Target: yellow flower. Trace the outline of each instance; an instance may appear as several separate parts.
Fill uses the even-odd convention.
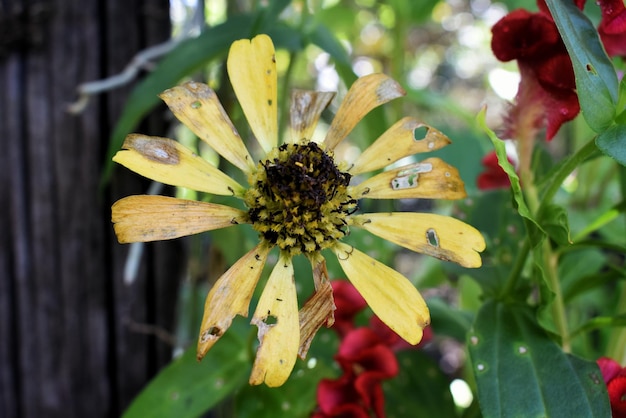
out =
[[[321,325],[332,325],[334,306],[322,250],[334,253],[348,278],[363,296],[377,316],[409,343],[417,344],[430,320],[428,308],[420,293],[404,276],[342,241],[351,228],[360,228],[411,250],[472,267],[481,266],[480,252],[486,247],[483,238],[476,229],[456,219],[434,214],[408,213],[356,213],[360,199],[440,198],[457,199],[465,197],[464,185],[455,168],[436,158],[385,171],[355,185],[350,182],[352,176],[380,169],[408,155],[439,149],[449,143],[448,138],[440,132],[411,118],[404,118],[391,127],[350,165],[334,159],[333,150],[371,109],[405,94],[399,84],[381,73],[359,78],[348,91],[323,141],[317,143],[310,140],[320,115],[334,97],[334,93],[297,91],[292,94],[289,134],[279,143],[277,121],[277,81],[274,46],[269,36],[259,35],[253,39],[236,41],[231,47],[227,62],[228,73],[236,95],[264,155],[258,163],[254,161],[213,91],[205,84],[190,82],[163,92],[161,97],[180,121],[248,177],[245,187],[174,140],[131,134],[113,160],[142,175],[167,184],[241,199],[247,210],[216,204],[157,196],[130,196],[116,202],[112,208],[112,219],[119,241],[123,243],[169,239],[244,223],[250,224],[259,234],[260,242],[221,276],[207,296],[198,345],[198,359],[202,358],[227,329],[236,315],[247,316],[249,304],[271,248],[279,247],[278,260],[268,279],[251,322],[258,327],[259,345],[250,380],[251,384],[281,385],[289,377],[298,355],[304,358],[314,335]],[[312,264],[316,292],[298,312],[292,257],[304,254]],[[426,134],[418,140],[413,136],[418,129]]]

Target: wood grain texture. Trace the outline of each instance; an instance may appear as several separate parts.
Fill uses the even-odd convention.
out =
[[[0,417],[117,417],[148,380],[169,360],[170,346],[128,324],[145,323],[171,331],[184,250],[180,241],[148,246],[138,280],[130,286],[123,284],[122,269],[129,248],[116,243],[110,222],[110,205],[117,197],[145,192],[148,183],[125,171],[117,170],[110,188],[102,195],[97,190],[108,138],[131,86],[92,99],[83,113],[71,116],[65,108],[76,99],[76,85],[120,72],[139,50],[169,37],[168,0],[52,0],[3,2],[6,11],[20,11],[23,24],[35,24],[41,37],[33,42],[10,43],[0,57],[0,174]],[[140,127],[152,134],[164,134],[165,126],[160,116]],[[37,16],[36,21],[27,21],[30,15]]]

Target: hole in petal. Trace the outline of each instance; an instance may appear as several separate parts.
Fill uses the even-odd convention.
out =
[[[420,140],[424,140],[427,136],[429,129],[427,126],[422,125],[414,129],[413,133],[414,135],[414,139],[419,141]]]
[[[205,330],[202,334],[200,338],[200,340],[202,343],[206,342],[211,339],[219,338],[223,335],[223,331],[221,328],[217,327],[210,327],[209,329]]]
[[[262,321],[266,324],[272,326],[277,324],[278,323],[278,319],[276,316],[268,314],[268,316]]]
[[[190,106],[194,109],[197,109],[201,107],[202,105],[200,101],[196,101],[192,102]]]
[[[426,231],[426,237],[429,245],[436,247],[439,247],[439,242],[437,234],[435,230],[431,228]]]
[[[428,172],[432,171],[432,164],[428,163],[417,163],[409,166],[406,169],[398,171],[396,177],[392,179],[391,183],[392,189],[397,190],[401,189],[414,188],[418,186],[418,182],[419,174]]]

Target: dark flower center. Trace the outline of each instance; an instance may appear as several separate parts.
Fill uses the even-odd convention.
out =
[[[331,155],[327,154],[314,141],[301,144],[284,144],[268,153],[266,160],[260,162],[257,171],[250,180],[251,187],[245,195],[245,202],[249,209],[249,218],[253,226],[267,242],[289,252],[292,256],[302,253],[314,253],[329,247],[335,242],[347,234],[347,226],[345,218],[356,209],[356,201],[349,196],[347,190],[351,176],[337,168]]]

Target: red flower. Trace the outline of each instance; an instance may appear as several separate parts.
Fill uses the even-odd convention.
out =
[[[369,324],[370,328],[386,346],[390,347],[395,352],[406,349],[413,349],[418,348],[429,342],[433,336],[431,327],[424,328],[424,334],[419,344],[415,345],[410,344],[403,339],[390,328],[376,316],[372,316]]]
[[[606,357],[602,357],[596,361],[602,373],[605,383],[606,383],[613,417],[616,418],[626,418],[626,368],[622,368],[619,363],[612,359]]]
[[[360,312],[368,306],[365,300],[350,282],[343,280],[336,280],[331,282],[333,290],[334,301],[336,308],[334,315],[335,321],[333,327],[336,330],[340,337],[344,337],[348,332],[354,329],[354,317]]]
[[[369,417],[368,411],[373,411],[376,417],[384,417],[384,394],[382,390],[382,380],[394,377],[398,372],[398,363],[392,350],[384,344],[378,336],[370,329],[363,327],[350,331],[342,341],[336,359],[341,366],[344,373],[338,380],[325,379],[320,382],[317,394],[319,410],[315,416],[320,417],[336,417],[353,416],[358,417],[362,413]]]
[[[626,9],[622,0],[597,0],[597,4],[601,7],[602,19],[598,28],[598,31],[607,53],[611,56],[619,56],[626,57]]]
[[[520,130],[537,129],[547,125],[546,138],[549,140],[553,138],[562,124],[574,118],[579,113],[580,108],[575,89],[575,80],[572,64],[557,28],[543,1],[538,1],[540,12],[534,13],[521,9],[513,11],[496,23],[492,29],[492,49],[496,57],[502,61],[517,60],[521,76],[521,80],[515,104],[509,113],[507,137],[517,138]],[[582,8],[584,1],[578,0],[577,5]]]
[[[313,418],[328,418],[332,417],[351,418],[362,418],[374,416],[380,418],[385,417],[382,382],[397,375],[399,367],[394,350],[411,346],[403,340],[375,316],[370,319],[370,327],[354,328],[354,317],[365,308],[366,303],[351,283],[344,281],[333,281],[332,284],[336,307],[334,328],[342,338],[335,360],[340,364],[343,374],[337,379],[324,379],[318,384],[317,396],[318,408],[312,415]],[[430,340],[432,333],[427,327],[422,342]]]
[[[481,163],[486,169],[478,175],[477,182],[478,189],[482,190],[486,190],[504,188],[510,188],[510,181],[508,176],[499,165],[495,151],[493,151],[484,156]]]

